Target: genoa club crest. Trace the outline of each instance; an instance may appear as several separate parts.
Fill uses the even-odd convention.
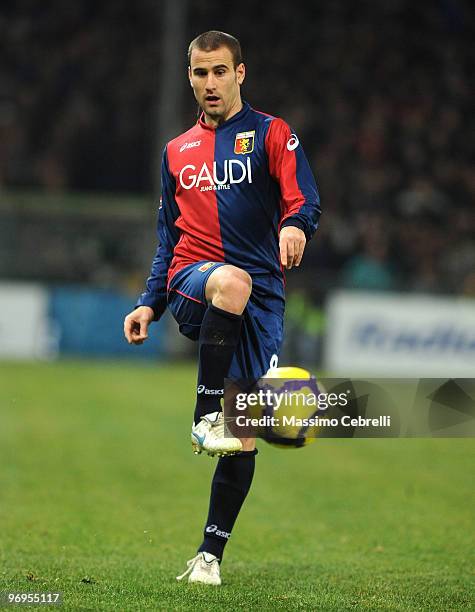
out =
[[[247,154],[252,152],[254,148],[254,140],[255,130],[252,131],[244,132],[236,134],[235,140],[234,151],[235,154]]]
[[[198,271],[203,272],[207,271],[209,269],[217,264],[217,262],[207,262],[198,268]]]

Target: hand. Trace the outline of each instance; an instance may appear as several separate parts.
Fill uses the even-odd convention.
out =
[[[125,317],[124,324],[124,334],[129,344],[141,345],[148,337],[148,326],[153,320],[155,316],[153,309],[147,306],[140,306]]]
[[[302,258],[306,243],[306,238],[304,233],[301,229],[294,226],[286,226],[281,229],[279,238],[280,256],[281,262],[284,267],[289,270],[294,266],[299,266]]]

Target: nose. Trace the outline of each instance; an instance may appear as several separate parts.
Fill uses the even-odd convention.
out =
[[[206,83],[206,89],[210,91],[212,91],[214,90],[216,86],[215,81],[215,77],[213,73],[213,72],[210,71],[207,76]]]

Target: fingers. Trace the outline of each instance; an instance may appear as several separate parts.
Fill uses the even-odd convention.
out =
[[[290,270],[293,264],[294,256],[294,239],[285,234],[281,234],[280,241],[280,254],[282,266]]]
[[[306,241],[301,241],[299,245],[298,253],[297,254],[295,264],[298,267],[300,264],[302,260],[304,251],[305,249]]]
[[[140,322],[136,320],[129,314],[124,321],[124,334],[129,344],[136,344],[139,339],[140,341]]]
[[[125,317],[124,324],[124,334],[129,344],[141,345],[148,337],[148,328],[150,321],[150,313],[139,308]]]
[[[280,240],[279,246],[280,250],[280,257],[281,263],[284,268],[287,268],[287,242],[285,238],[281,237]]]
[[[124,325],[124,334],[129,344],[143,344],[143,341],[148,338],[147,328],[147,324],[145,322],[138,320],[138,321],[126,318]]]
[[[291,226],[281,229],[280,240],[280,252],[281,262],[284,267],[289,270],[295,266],[299,266],[303,256],[306,240],[304,232],[298,228]]]
[[[287,240],[287,269],[291,269],[293,265],[294,261],[295,251],[295,240],[291,238],[291,239]]]
[[[281,262],[284,268],[291,269],[293,262],[293,245],[292,240],[287,237],[282,237],[280,243],[280,248]]]

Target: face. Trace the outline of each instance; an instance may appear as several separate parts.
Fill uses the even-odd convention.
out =
[[[198,49],[193,49],[191,56],[189,71],[189,78],[196,100],[206,115],[216,122],[220,122],[225,120],[240,109],[241,101],[240,88],[245,76],[245,68],[243,63],[239,64],[236,69],[234,67],[232,53],[227,47],[221,47],[214,51],[202,51]]]

